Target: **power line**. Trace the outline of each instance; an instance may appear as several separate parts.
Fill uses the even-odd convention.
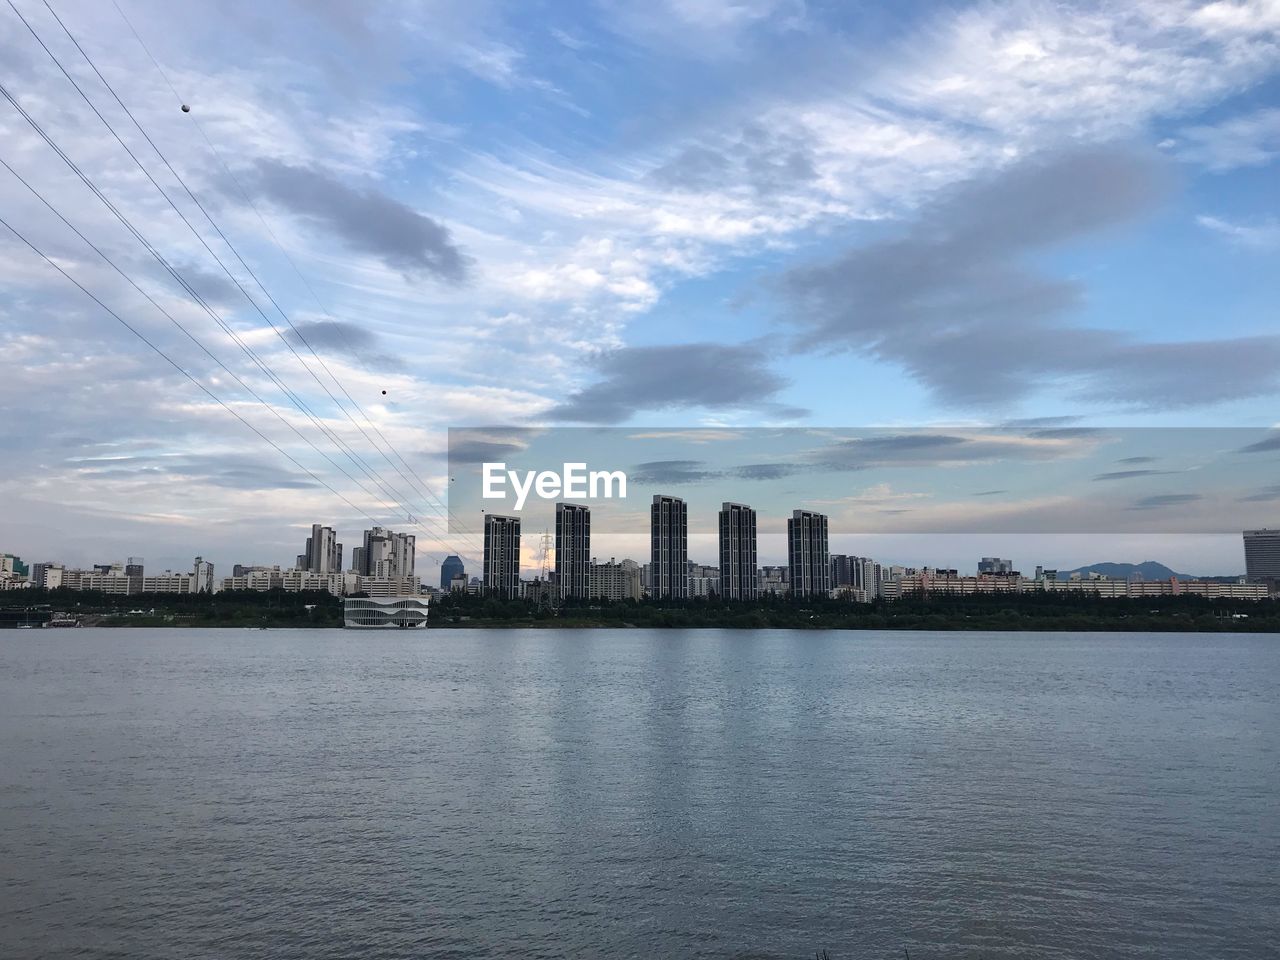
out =
[[[354,510],[376,524],[377,520],[313,472],[242,416],[141,332],[126,321],[5,219],[0,215],[0,224],[65,278],[72,283],[94,302],[213,400],[302,471],[342,500]]]
[[[0,92],[23,116],[36,131],[130,232],[179,283],[183,288],[215,321],[220,327],[263,372],[335,445],[358,469],[362,468],[375,484],[382,485],[377,477],[373,476],[367,465],[353,456],[349,447],[320,420],[306,403],[290,389],[275,373],[208,304],[204,299],[173,267],[83,172],[65,152],[21,106],[1,82]],[[404,498],[394,497],[399,503]]]
[[[247,392],[332,466],[374,500],[379,500],[378,496],[367,488],[313,442],[210,350],[104,252],[95,244],[43,195],[14,169],[4,158],[0,156],[0,164],[80,239],[150,303],[207,356],[229,375]],[[399,514],[390,503],[382,500],[382,506],[395,514]],[[437,539],[447,550],[450,546]]]
[[[256,203],[208,135],[198,117],[192,114],[191,119],[204,142],[240,195],[254,213],[272,243],[292,269],[322,313],[336,321],[332,311],[324,304],[313,286],[276,235]],[[352,403],[410,473],[417,479],[419,488],[446,508],[451,526],[455,525],[463,535],[469,536],[474,534],[451,509],[444,498],[439,497],[385,437],[380,429],[364,412],[353,398]],[[185,102],[170,80],[168,75],[117,0],[112,0],[113,5],[122,20],[173,95],[176,103],[185,107]],[[349,352],[366,372],[371,372],[348,338],[340,323],[337,328]]]
[[[173,200],[159,183],[155,179],[149,171],[98,108],[80,85],[69,72],[58,57],[49,47],[30,23],[12,0],[7,0],[8,4],[37,42],[81,97],[129,156],[160,194],[210,255],[211,255],[228,277],[250,304],[268,324],[274,332],[281,340],[303,367],[321,387],[344,415],[354,423],[368,441],[368,436],[350,416],[330,390],[324,384],[305,361],[297,352],[289,341],[275,326],[250,294],[244,288],[237,277],[233,274],[200,233],[194,227]],[[358,458],[361,466],[374,482],[390,490],[395,499],[402,503],[407,502],[405,497],[388,484],[386,484],[379,478],[375,476],[372,470],[364,460],[356,454],[348,447],[346,451],[348,457],[353,459],[353,463]],[[33,126],[35,125],[32,119],[16,102],[13,98],[6,93],[6,95],[18,108]],[[51,146],[54,146],[51,140],[42,131],[37,128],[41,134]],[[190,289],[181,278],[174,273],[176,279]],[[203,211],[204,209],[192,194],[192,198]],[[334,436],[335,442],[342,446],[342,442]],[[75,38],[71,36],[68,30],[68,35],[71,39],[73,43],[76,43]],[[55,146],[54,148],[58,150],[59,154],[65,156],[61,150]],[[157,150],[157,154],[164,160],[163,155]],[[223,236],[224,241],[230,246],[229,241]],[[222,235],[215,224],[213,224],[215,229]],[[121,103],[128,114],[129,110]],[[205,212],[206,219],[211,220]],[[90,184],[91,188],[98,192],[94,187]],[[105,78],[102,77],[104,84],[106,84]],[[146,136],[145,131],[143,131],[144,138]],[[84,55],[83,49],[81,48],[82,55]],[[55,19],[57,19],[56,13],[54,13]],[[91,60],[89,65],[93,67]],[[111,89],[109,84],[107,84],[109,90]],[[51,7],[49,12],[53,13]],[[191,195],[189,189],[187,194]],[[64,32],[67,29],[63,26]],[[156,149],[153,142],[153,149]],[[316,426],[321,426],[318,422]],[[120,102],[117,96],[117,102]],[[151,142],[148,136],[148,142]],[[295,328],[295,334],[298,334]],[[96,67],[93,68],[97,72]],[[114,97],[114,89],[112,93]],[[139,239],[142,239],[139,234]],[[175,272],[170,270],[171,273]]]
[[[71,32],[52,6],[48,0],[43,0],[44,4],[62,29],[118,104],[155,152],[162,162],[182,187],[190,199],[194,202],[206,219],[238,261],[261,290],[275,309],[285,321],[293,333],[303,344],[350,403],[381,439],[384,445],[395,454],[397,458],[413,475],[416,479],[419,490],[427,496],[429,505],[438,504],[439,508],[444,511],[448,518],[461,528],[459,532],[469,537],[469,532],[461,526],[461,522],[449,509],[442,499],[436,496],[426,484],[408,464],[399,452],[376,425],[332,371],[324,360],[307,339],[298,329],[255,272],[240,254],[236,247],[226,235],[182,177],[174,168],[167,158],[128,107],[122,100],[111,84],[101,72],[87,52]],[[359,430],[365,438],[379,453],[388,464],[412,487],[416,484],[400,467],[389,458],[383,450],[364,430],[351,414],[344,409],[341,403],[328,389],[324,388],[336,405]],[[238,178],[236,178],[220,155],[205,135],[206,141],[227,173],[236,184],[242,195],[254,210],[260,220],[265,224],[265,220],[240,183]],[[117,2],[116,9],[140,43],[165,80],[166,84],[173,90],[172,86],[154,58],[142,43],[132,25],[124,15]],[[328,312],[320,302],[314,291],[302,276],[292,258],[285,256],[303,281],[321,309],[323,313],[328,314]],[[279,332],[245,290],[241,287],[241,291],[251,303],[280,336]],[[322,387],[324,386],[319,379],[309,367],[304,359],[294,351],[286,338],[285,343],[299,360],[303,364]],[[268,227],[268,232],[278,248],[281,248],[279,243]],[[231,276],[230,272],[222,262],[218,260],[220,266]],[[99,116],[110,130],[110,125],[99,112]],[[188,222],[188,226],[194,232],[194,227]],[[196,124],[204,136],[203,128]],[[135,163],[142,164],[134,156]],[[210,254],[218,259],[211,249]],[[11,6],[13,6],[13,0],[9,0]],[[174,90],[175,98],[177,95],[176,90]],[[160,189],[158,183],[156,189]],[[235,283],[239,288],[239,282]],[[161,190],[162,196],[165,191]],[[133,156],[131,150],[129,155]],[[236,278],[232,277],[234,283]],[[166,200],[170,199],[166,195]]]
[[[226,265],[217,255],[155,179],[137,157],[56,56],[18,9],[12,0],[8,0],[10,6],[29,31],[77,92],[121,146],[197,239],[215,260],[253,307],[263,318],[282,341],[327,394],[338,408],[372,444],[368,435],[350,415],[333,394],[324,384],[298,353],[265,313]],[[377,475],[368,464],[348,445],[330,429],[320,422],[307,405],[291,393],[278,376],[251,351],[247,349],[239,339],[225,325],[220,323],[223,327],[250,356],[281,388],[312,420],[358,468],[363,470],[369,478],[402,505],[408,502],[404,495]],[[216,320],[220,320],[191,286],[172,269],[158,253],[106,198],[53,141],[7,91],[3,91],[6,96],[45,140],[72,168],[126,226],[153,254],[179,282]],[[427,530],[426,526],[415,519],[412,513],[408,513],[407,520],[411,523],[416,523]],[[218,229],[215,223],[213,228]]]
[[[188,282],[183,278],[151,243],[79,167],[0,82],[0,93],[9,101],[28,123],[108,209],[197,303],[263,372],[357,468],[361,470],[378,486],[387,491],[387,486],[357,454],[330,428],[323,423],[305,401],[287,386],[276,372],[253,351]],[[453,549],[410,513],[407,520],[419,526],[448,550]],[[403,505],[406,499],[393,488],[388,496]]]

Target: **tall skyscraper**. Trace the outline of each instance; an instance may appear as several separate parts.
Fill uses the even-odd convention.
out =
[[[451,581],[456,576],[465,576],[465,565],[458,555],[448,555],[441,564],[440,579],[440,587],[444,590],[451,590]]]
[[[719,591],[721,596],[735,600],[755,600],[759,596],[757,565],[757,523],[755,510],[747,505],[724,501],[719,516]]]
[[[384,527],[375,527],[364,532],[363,545],[353,550],[352,572],[368,577],[405,577],[414,575],[416,542],[416,537],[410,534],[398,533]]]
[[[1268,583],[1280,587],[1280,529],[1259,529],[1243,531],[1246,572],[1247,579],[1252,582]]]
[[[828,596],[831,588],[831,573],[828,546],[828,519],[826,515],[797,509],[787,523],[790,590],[792,596]]]
[[[342,569],[342,544],[338,543],[333,528],[313,523],[311,535],[307,538],[303,554],[297,556],[297,569],[320,574],[340,573]]]
[[[681,498],[659,495],[654,495],[651,507],[651,594],[654,598],[673,599],[685,599],[688,595],[687,529],[687,506]]]
[[[556,580],[558,593],[561,598],[568,597],[587,598],[589,594],[591,556],[590,549],[590,509],[586,506],[562,502],[556,504],[555,561]]]
[[[485,591],[510,599],[520,596],[520,518],[514,517],[486,514],[484,529],[483,584]]]

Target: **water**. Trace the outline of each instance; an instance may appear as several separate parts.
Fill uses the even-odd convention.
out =
[[[0,633],[0,956],[18,958],[793,957],[928,958],[1265,958],[1280,955],[1280,636],[966,634],[686,631],[429,631],[425,633],[86,630]]]

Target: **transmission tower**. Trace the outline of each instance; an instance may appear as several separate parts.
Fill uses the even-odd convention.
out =
[[[540,573],[540,579],[547,584],[550,580],[551,562],[554,546],[552,537],[548,529],[545,528],[539,539],[540,547],[539,551]]]

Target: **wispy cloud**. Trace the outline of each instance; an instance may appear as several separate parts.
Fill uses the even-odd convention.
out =
[[[1280,109],[1264,108],[1250,113],[1233,117],[1215,125],[1203,125],[1184,128],[1170,145],[1180,159],[1205,166],[1210,170],[1219,173],[1242,167],[1255,167],[1267,165],[1280,156]]]
[[[1280,245],[1280,222],[1272,221],[1250,224],[1231,222],[1214,216],[1202,215],[1197,217],[1197,224],[1224,237],[1233,243],[1248,248],[1263,250],[1273,249]]]

